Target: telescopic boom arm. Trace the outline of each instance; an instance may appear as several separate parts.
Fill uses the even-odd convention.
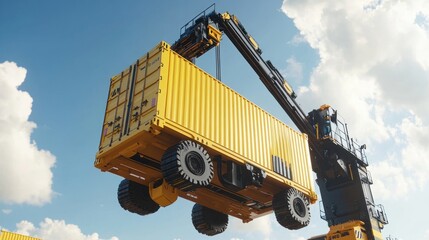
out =
[[[216,12],[213,4],[182,27],[180,37],[171,48],[185,58],[192,61],[219,44],[224,32],[257,74],[267,88],[301,132],[308,135],[313,170],[317,175],[317,182],[321,191],[322,201],[321,217],[328,222],[331,231],[322,237],[313,239],[341,240],[350,239],[373,239],[382,240],[381,230],[388,221],[382,205],[375,205],[371,190],[372,178],[367,168],[368,164],[365,153],[366,145],[358,145],[354,139],[349,137],[347,125],[339,120],[337,112],[332,110],[328,104],[312,111],[307,116],[296,101],[296,94],[280,73],[269,60],[265,61],[261,56],[262,51],[258,44],[235,16],[226,12],[222,14]]]

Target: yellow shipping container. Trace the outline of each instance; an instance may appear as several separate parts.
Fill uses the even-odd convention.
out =
[[[167,43],[162,42],[128,68],[111,79],[99,149],[96,157],[95,166],[103,171],[108,171],[151,188],[151,192],[155,188],[150,184],[160,185],[164,178],[176,189],[164,191],[173,192],[182,197],[224,213],[249,221],[272,211],[273,196],[284,189],[294,188],[301,192],[314,204],[317,198],[314,190],[307,136],[292,129],[173,51]],[[201,155],[210,161],[200,168],[198,161],[186,160],[186,165],[194,175],[207,178],[187,179],[195,184],[186,184],[180,179],[169,175],[171,164],[176,164],[174,159],[169,165],[163,162],[167,155],[180,155],[178,151],[186,147],[201,149]],[[169,205],[163,200],[153,199],[162,206]],[[179,143],[180,147],[171,154],[171,148]],[[207,176],[201,171],[206,168],[212,171]]]
[[[36,238],[23,235],[15,233],[8,232],[4,230],[1,230],[0,235],[0,240],[41,240],[40,238]]]

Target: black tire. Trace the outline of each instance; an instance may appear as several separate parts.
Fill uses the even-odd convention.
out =
[[[308,198],[301,192],[293,188],[287,190],[279,192],[274,196],[273,201],[273,208],[276,218],[280,225],[286,228],[293,230],[299,229],[309,225],[311,217]]]
[[[118,200],[121,207],[127,211],[141,215],[146,215],[151,214],[156,212],[161,207],[157,203],[152,200],[149,194],[149,189],[148,187],[132,181],[125,179],[121,181],[121,182],[118,188]]]
[[[189,140],[185,140],[167,149],[162,158],[161,163],[161,168],[164,178],[170,185],[183,191],[188,191],[193,190],[197,187],[205,186],[209,185],[214,175],[213,163],[208,153],[201,145]]]
[[[209,208],[203,206],[199,204],[195,204],[192,210],[192,221],[195,228],[198,232],[209,236],[213,236],[221,233],[225,231],[227,227],[228,223],[228,215],[223,213],[218,212]]]

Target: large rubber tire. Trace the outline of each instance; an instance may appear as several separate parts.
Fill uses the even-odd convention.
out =
[[[148,187],[132,181],[125,179],[121,181],[121,182],[118,188],[118,201],[122,208],[130,212],[138,214],[143,216],[154,213],[161,207],[157,203],[152,200],[149,194],[149,189]]]
[[[192,210],[192,221],[195,228],[198,232],[209,236],[213,236],[221,233],[225,231],[227,227],[228,223],[228,215],[223,213],[218,212],[209,208],[203,206],[199,204],[195,204]]]
[[[273,208],[276,218],[280,225],[289,229],[294,230],[302,228],[308,226],[311,217],[308,198],[301,192],[291,187],[290,189],[280,192],[275,195],[273,199]]]
[[[161,168],[164,178],[170,185],[183,191],[191,191],[198,187],[209,185],[214,175],[213,163],[208,153],[201,145],[189,140],[185,140],[167,149],[162,158],[161,163]]]

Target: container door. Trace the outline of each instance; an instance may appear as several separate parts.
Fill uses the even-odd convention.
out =
[[[115,142],[120,140],[123,134],[123,130],[125,123],[126,114],[130,90],[132,78],[133,78],[134,66],[130,66],[128,69],[117,75],[111,79],[110,88],[107,103],[100,145],[100,150],[106,147],[110,146]]]
[[[128,134],[132,135],[138,131],[136,130],[149,130],[151,120],[156,116],[156,108],[159,89],[159,85],[161,62],[161,56],[162,52],[159,47],[149,52],[148,54],[137,61],[136,68],[136,75],[135,86],[133,90],[130,121],[129,124]]]

